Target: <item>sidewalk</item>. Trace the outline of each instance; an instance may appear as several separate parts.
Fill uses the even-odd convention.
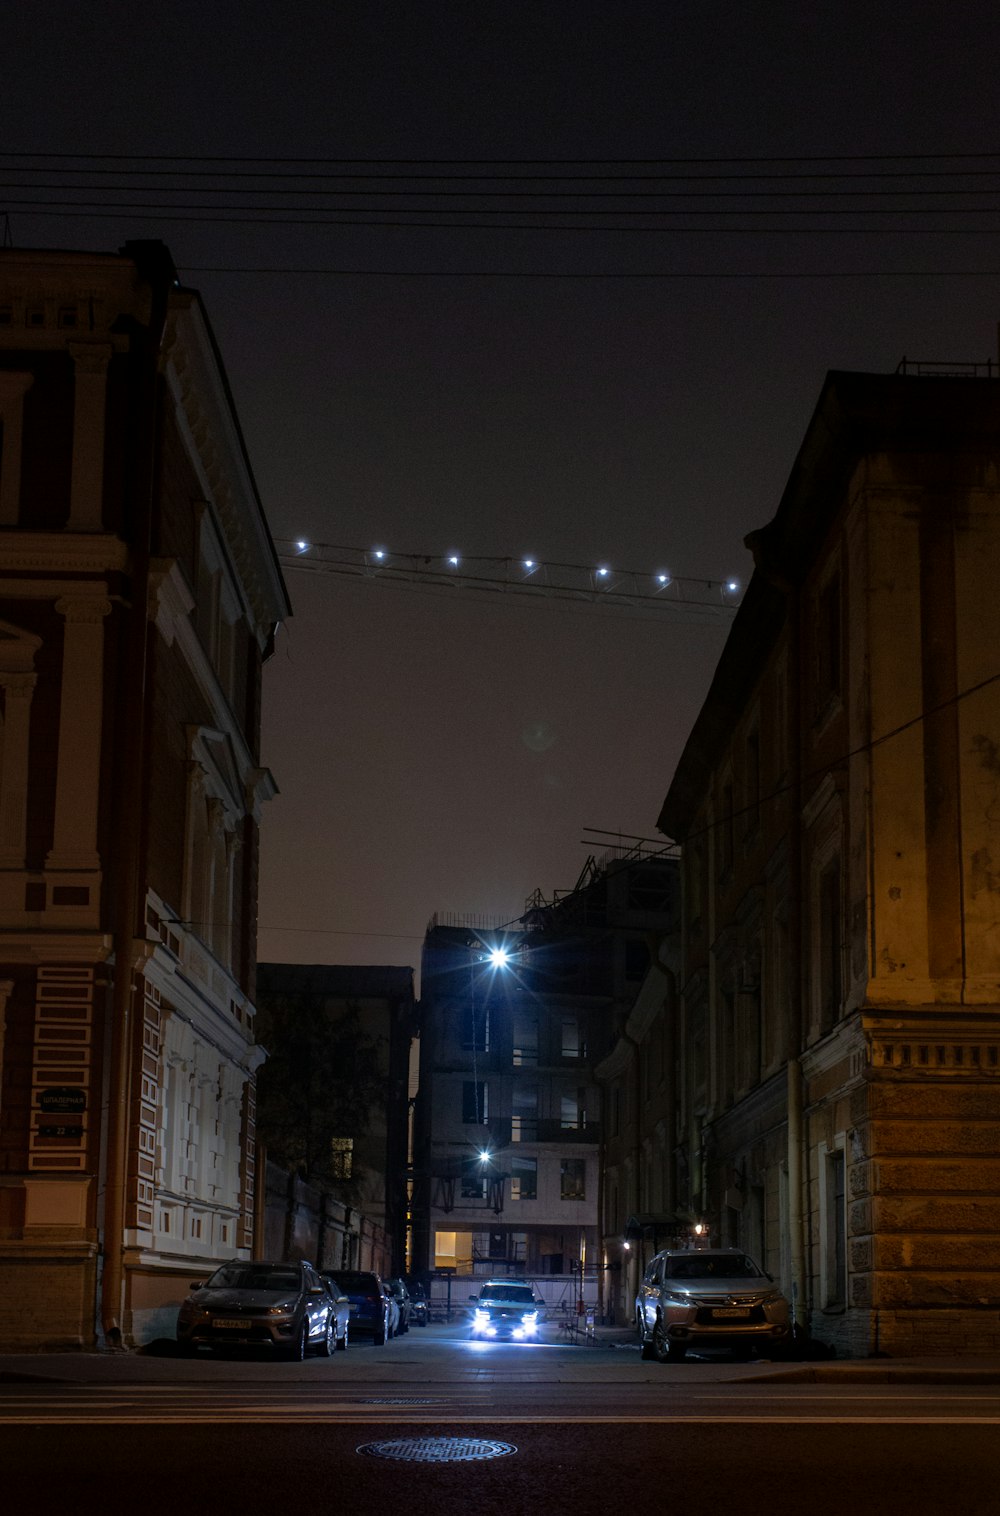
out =
[[[721,1355],[704,1359],[718,1369],[727,1363],[735,1370],[733,1377],[741,1382],[764,1381],[775,1383],[842,1383],[855,1382],[878,1383],[959,1383],[1000,1384],[1000,1354],[967,1356],[923,1356],[914,1358],[832,1359],[799,1362],[758,1360],[737,1364]],[[639,1354],[635,1331],[625,1327],[595,1327],[588,1333],[580,1330],[565,1339],[584,1347],[600,1347]],[[681,1372],[698,1363],[697,1356],[675,1366]]]

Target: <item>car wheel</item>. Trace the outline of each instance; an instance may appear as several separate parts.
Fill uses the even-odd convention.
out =
[[[385,1345],[386,1339],[385,1323],[376,1328],[373,1335],[373,1344],[377,1346]]]
[[[320,1346],[321,1356],[330,1357],[335,1350],[336,1338],[335,1334],[336,1326],[336,1319],[332,1314],[328,1314],[323,1337]]]
[[[291,1361],[300,1362],[304,1361],[307,1355],[308,1345],[308,1330],[307,1323],[303,1320],[294,1340],[287,1350],[287,1355]]]
[[[656,1361],[663,1363],[669,1361],[675,1356],[676,1350],[675,1345],[671,1344],[667,1336],[666,1329],[661,1319],[658,1317],[653,1327],[651,1341],[653,1356]],[[682,1347],[679,1354],[683,1356],[684,1351]]]
[[[654,1361],[655,1355],[652,1339],[647,1335],[644,1318],[638,1314],[636,1322],[637,1331],[639,1342],[641,1359],[647,1361]]]
[[[342,1335],[336,1338],[336,1351],[346,1351],[348,1344],[348,1322],[345,1321]]]

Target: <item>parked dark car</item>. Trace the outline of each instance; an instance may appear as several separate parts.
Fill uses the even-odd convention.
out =
[[[786,1348],[791,1340],[789,1303],[768,1274],[740,1249],[706,1249],[702,1250],[667,1250],[654,1256],[647,1267],[636,1300],[636,1324],[643,1358],[661,1361],[682,1360],[689,1348],[720,1347],[737,1351],[761,1351],[771,1354]]]
[[[386,1290],[381,1277],[375,1272],[341,1270],[335,1275],[325,1270],[323,1277],[329,1281],[335,1280],[350,1303],[350,1328],[353,1335],[370,1335],[375,1345],[382,1345],[393,1335],[393,1324],[396,1317],[396,1307]]]
[[[395,1301],[398,1309],[398,1322],[396,1328],[396,1332],[401,1335],[407,1332],[410,1324],[412,1303],[409,1291],[404,1281],[400,1278],[393,1278],[385,1281],[386,1288]]]
[[[255,1346],[301,1361],[312,1348],[328,1356],[338,1344],[338,1304],[325,1280],[307,1262],[231,1262],[219,1266],[204,1283],[192,1285],[189,1297],[179,1309],[176,1335],[182,1350],[192,1352],[201,1347]]]
[[[415,1326],[426,1327],[429,1319],[429,1304],[426,1294],[422,1285],[414,1283],[408,1286],[410,1297],[410,1324]]]

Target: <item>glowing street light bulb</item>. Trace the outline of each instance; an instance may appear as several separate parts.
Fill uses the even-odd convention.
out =
[[[607,577],[610,571],[607,567],[602,566],[597,568],[596,572],[599,577]]]
[[[459,563],[459,557],[456,555],[450,555],[447,560],[450,565],[458,567]]]
[[[479,1153],[479,1162],[485,1165],[490,1161],[490,1155],[489,1151],[484,1149]]]
[[[382,562],[386,556],[385,551],[377,548],[373,553],[374,558]]]
[[[656,575],[656,581],[662,586],[667,586],[670,582],[670,575],[661,572]]]
[[[306,541],[297,541],[295,545],[297,550],[300,554],[308,550],[310,544]]]
[[[735,593],[739,590],[739,585],[737,581],[733,580],[728,582],[726,587],[728,592]]]
[[[528,571],[532,571],[536,566],[535,562],[531,559],[524,559],[524,566]]]
[[[495,948],[489,952],[489,961],[492,966],[496,968],[506,967],[510,961],[510,953],[505,948]]]

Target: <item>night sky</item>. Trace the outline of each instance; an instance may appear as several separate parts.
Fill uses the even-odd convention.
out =
[[[5,16],[0,200],[14,245],[115,250],[126,238],[163,237],[185,282],[201,289],[220,344],[274,536],[438,555],[454,551],[746,580],[745,534],[772,516],[827,369],[893,370],[900,359],[995,360],[1000,277],[1000,165],[996,80],[1000,19],[995,0],[695,3],[264,3],[30,3]],[[519,914],[530,891],[572,887],[587,855],[585,827],[648,836],[724,640],[727,620],[387,588],[369,580],[288,573],[294,614],[266,671],[264,756],[282,791],[263,822],[260,956],[271,961],[415,963],[433,910]]]

